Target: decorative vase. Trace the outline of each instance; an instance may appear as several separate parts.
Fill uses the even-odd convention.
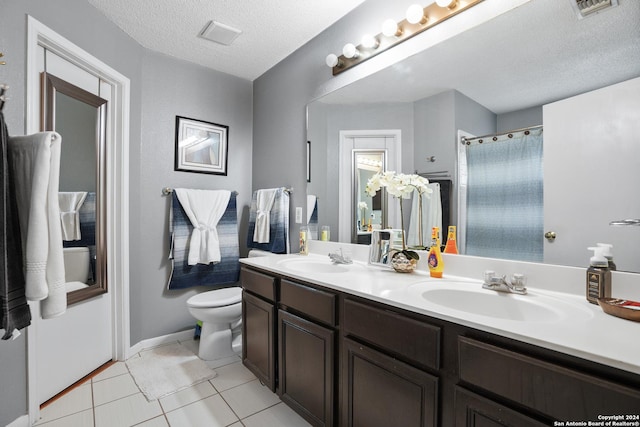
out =
[[[392,257],[391,264],[396,272],[404,273],[408,273],[412,272],[416,269],[417,265],[417,259],[410,259],[405,256],[401,251]]]

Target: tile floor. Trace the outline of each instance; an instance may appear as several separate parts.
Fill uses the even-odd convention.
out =
[[[239,427],[305,427],[310,425],[291,409],[279,400],[278,396],[260,384],[256,377],[242,365],[239,358],[235,357],[212,366],[218,374],[215,378],[149,403],[136,385],[124,362],[118,362],[50,404],[41,410],[41,418],[35,425],[39,427],[122,427],[129,426],[152,427],[220,427],[224,426]],[[197,341],[181,342],[197,353]]]

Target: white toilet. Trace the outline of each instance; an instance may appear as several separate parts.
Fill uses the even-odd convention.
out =
[[[65,282],[66,291],[69,292],[87,287],[90,276],[90,255],[88,247],[67,247],[63,249],[63,255],[65,271]]]
[[[187,306],[191,315],[202,322],[198,355],[201,360],[216,360],[230,357],[240,353],[242,349],[241,327],[242,323],[242,289],[238,287],[231,287],[204,292],[191,297],[187,301]]]

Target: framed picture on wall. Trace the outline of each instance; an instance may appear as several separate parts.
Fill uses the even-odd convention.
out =
[[[176,116],[175,171],[182,171],[222,175],[227,175],[228,141],[229,126],[178,116]]]

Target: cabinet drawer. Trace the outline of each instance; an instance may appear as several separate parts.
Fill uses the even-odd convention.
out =
[[[465,337],[459,337],[459,374],[461,380],[558,420],[598,420],[598,415],[609,414],[636,415],[640,406],[640,390],[629,388],[612,382],[561,366]]]
[[[281,280],[280,289],[280,303],[301,313],[306,316],[331,326],[336,326],[336,298],[335,294],[316,289],[286,280]]]
[[[240,281],[243,288],[270,301],[274,302],[276,298],[276,278],[253,270],[242,267],[240,274]]]
[[[353,335],[384,349],[402,356],[421,365],[434,369],[439,369],[440,353],[441,327],[431,325],[406,317],[394,312],[383,310],[347,299],[344,302],[344,322],[343,329],[346,334]]]

